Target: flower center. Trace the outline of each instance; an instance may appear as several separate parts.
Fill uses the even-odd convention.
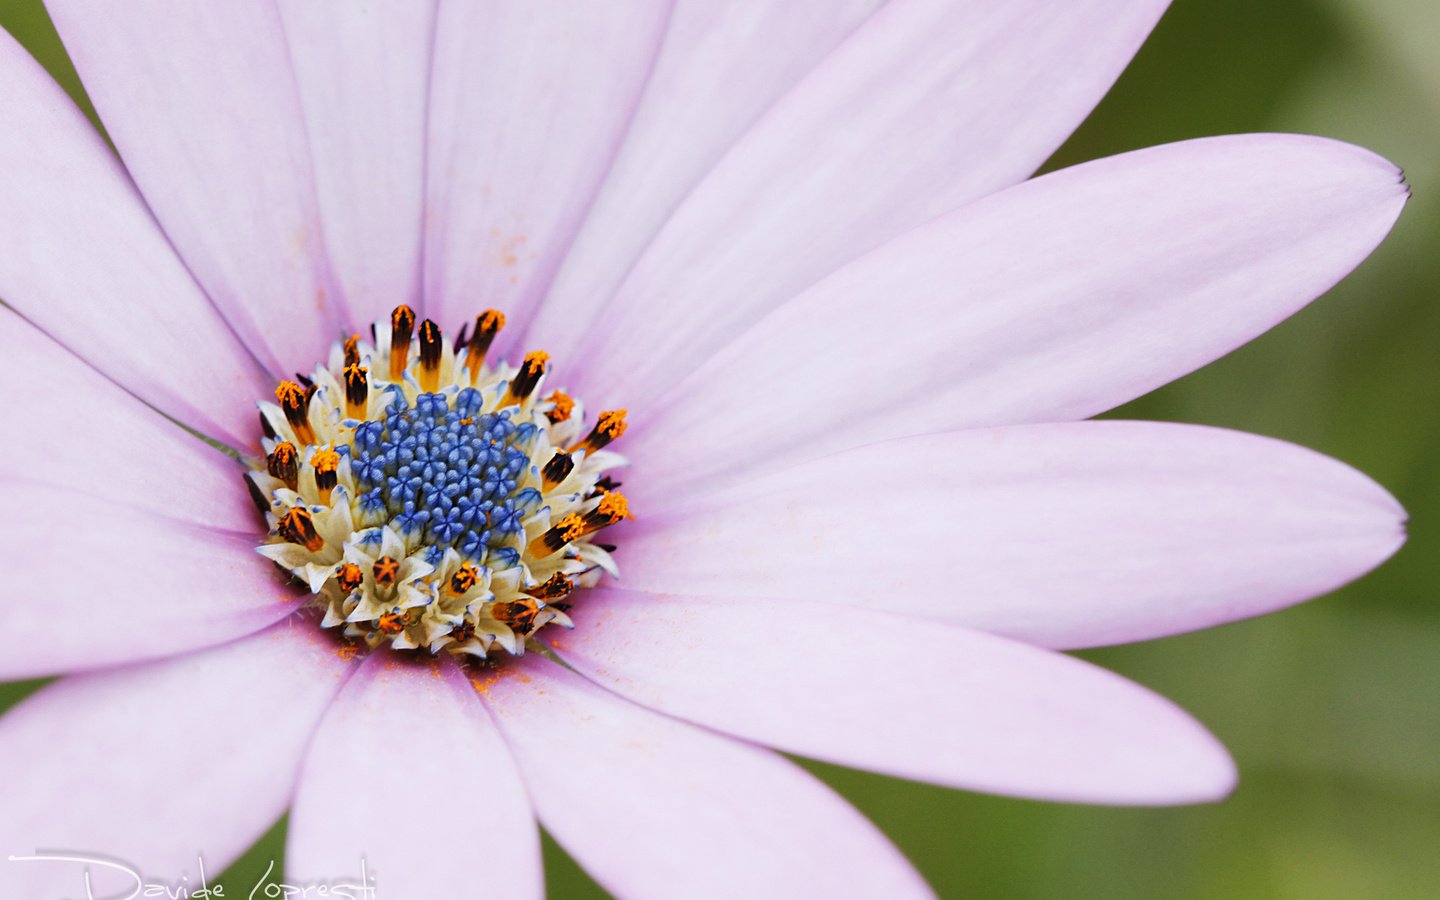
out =
[[[271,529],[258,550],[307,586],[324,614],[320,624],[376,646],[487,657],[495,646],[519,656],[529,636],[550,622],[570,627],[566,599],[574,588],[592,586],[604,572],[616,573],[608,546],[593,541],[598,531],[629,516],[625,500],[604,472],[626,461],[604,448],[625,431],[624,410],[602,412],[587,433],[581,404],[560,390],[542,393],[550,357],[541,351],[529,353],[517,368],[485,357],[505,318],[493,309],[477,317],[473,330],[448,347],[432,320],[415,327],[415,313],[403,305],[373,329],[374,345],[352,336],[306,379],[280,382],[273,403],[260,403],[265,459],[254,459],[246,480]]]

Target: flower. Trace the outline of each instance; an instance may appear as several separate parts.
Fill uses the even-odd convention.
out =
[[[920,877],[855,810],[767,747],[958,787],[1065,801],[1148,804],[1208,801],[1230,790],[1234,768],[1214,737],[1168,701],[1056,650],[1154,638],[1263,613],[1327,591],[1380,563],[1402,542],[1402,510],[1380,487],[1338,462],[1271,440],[1193,426],[1081,421],[1195,369],[1274,325],[1347,274],[1389,230],[1407,195],[1395,167],[1363,150],[1319,138],[1260,134],[1185,141],[1025,180],[1095,104],[1163,10],[1164,2],[737,4],[630,2],[558,8],[509,3],[130,5],[124,18],[66,0],[50,9],[125,166],[13,40],[0,44],[0,338],[23,382],[6,395],[19,432],[6,443],[7,678],[66,675],[0,718],[7,854],[63,847],[125,860],[163,881],[222,868],[289,808],[288,881],[353,878],[361,855],[384,897],[541,893],[536,816],[603,885],[621,896],[925,894]],[[546,478],[535,452],[552,410],[573,429],[587,411],[624,409],[630,522],[603,515],[623,581],[571,566],[594,533],[562,528],[557,575],[600,582],[574,595],[566,632],[536,574],[552,500],[583,518],[600,510],[599,471],[580,468],[581,489],[517,496]],[[399,478],[400,420],[458,451],[498,453],[496,484],[464,489],[521,523],[486,538],[473,516],[440,536],[432,492],[364,508],[360,487]],[[433,332],[412,360],[401,306],[449,329],[493,306],[511,320],[473,367]],[[6,897],[73,890],[75,865],[51,858],[0,867]],[[308,583],[297,585],[254,551],[259,543]],[[274,395],[268,437],[255,422],[254,403]],[[430,615],[465,564],[455,606]],[[373,343],[338,344],[379,318]],[[480,406],[457,412],[473,372]]]

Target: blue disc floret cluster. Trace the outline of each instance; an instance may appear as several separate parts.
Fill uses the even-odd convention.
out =
[[[542,493],[534,487],[520,487],[531,465],[529,455],[539,432],[535,423],[511,421],[511,407],[481,414],[483,399],[480,391],[469,387],[455,394],[453,408],[446,394],[423,393],[412,407],[398,388],[391,390],[381,419],[359,423],[354,432],[352,464],[362,519],[375,523],[386,522],[411,544],[428,545],[427,555],[438,559],[447,548],[454,548],[465,560],[501,569],[518,561],[523,522],[542,502]]]
[[[369,647],[486,659],[495,651],[520,656],[534,633],[552,623],[569,628],[570,594],[616,572],[610,546],[594,540],[601,531],[629,517],[627,501],[604,472],[625,462],[605,447],[625,432],[625,409],[601,411],[587,433],[582,406],[560,388],[544,394],[550,355],[532,349],[517,366],[485,359],[492,341],[504,324],[503,314],[487,309],[452,345],[432,319],[418,323],[413,310],[402,304],[374,327],[374,344],[355,334],[336,344],[312,376],[280,381],[273,403],[260,403],[264,456],[254,458],[245,476],[251,497],[267,519],[267,534],[257,550],[312,593],[322,628],[335,628]]]

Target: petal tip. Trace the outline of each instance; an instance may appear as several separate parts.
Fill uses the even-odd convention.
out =
[[[1238,785],[1238,768],[1229,752],[1219,740],[1212,738],[1212,747],[1208,766],[1196,766],[1193,794],[1189,799],[1181,799],[1180,803],[1216,803],[1226,800],[1235,790]]]
[[[1188,734],[1182,745],[1174,747],[1173,766],[1168,776],[1158,777],[1142,795],[1132,798],[1131,806],[1174,806],[1218,803],[1228,798],[1238,786],[1238,767],[1224,744],[1202,725],[1186,713],[1182,713],[1189,722]]]

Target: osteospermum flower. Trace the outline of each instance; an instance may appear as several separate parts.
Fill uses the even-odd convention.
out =
[[[1378,564],[1402,542],[1402,510],[1380,487],[1342,464],[1274,440],[1186,425],[1081,421],[1195,369],[1274,325],[1345,275],[1387,233],[1407,195],[1396,168],[1361,149],[1314,137],[1255,135],[1180,142],[1025,180],[1093,107],[1163,10],[1160,0],[1075,2],[601,3],[466,2],[96,5],[56,0],[50,10],[120,158],[12,40],[0,38],[0,326],[7,361],[5,677],[65,675],[0,718],[0,836],[7,855],[61,848],[127,861],[157,881],[196,880],[198,851],[213,875],[289,809],[288,882],[354,880],[362,856],[381,898],[540,894],[538,819],[604,886],[622,896],[909,896],[928,889],[883,836],[832,792],[769,748],[956,787],[1064,801],[1150,805],[1212,800],[1231,789],[1233,764],[1206,730],[1161,697],[1056,650],[1154,638],[1255,615],[1325,592]],[[4,896],[44,897],[79,889],[74,862],[29,860],[0,866]]]

